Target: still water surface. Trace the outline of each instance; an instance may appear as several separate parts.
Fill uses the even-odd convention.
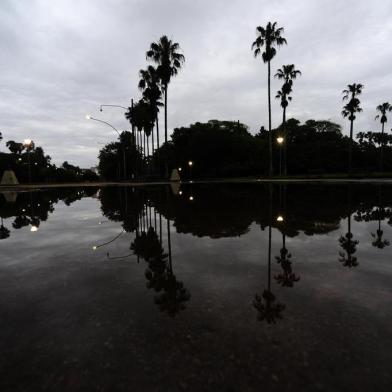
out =
[[[392,187],[377,185],[299,185],[271,186],[258,184],[194,185],[179,188],[155,186],[143,188],[128,187],[69,189],[0,194],[0,391],[183,391],[250,391],[259,390],[294,391],[390,391],[392,354]]]

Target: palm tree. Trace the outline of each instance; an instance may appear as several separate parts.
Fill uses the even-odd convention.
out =
[[[290,64],[288,65],[283,65],[281,69],[278,69],[274,76],[279,79],[284,80],[282,87],[277,93],[276,98],[281,100],[281,106],[283,109],[283,118],[282,122],[284,141],[284,175],[287,175],[287,136],[285,128],[286,116],[286,111],[288,104],[292,99],[290,95],[292,91],[293,80],[297,78],[297,76],[301,75],[301,71],[295,69],[295,64]]]
[[[139,74],[141,78],[138,85],[139,89],[143,91],[143,99],[150,105],[150,109],[155,118],[156,126],[157,146],[157,150],[159,147],[159,126],[158,119],[159,107],[164,105],[160,102],[162,94],[160,87],[160,82],[159,75],[156,68],[151,65],[149,65],[146,70],[140,70]],[[152,155],[154,152],[154,135],[152,132]]]
[[[354,240],[351,228],[351,218],[352,214],[351,209],[351,188],[349,185],[347,194],[348,204],[348,215],[347,219],[348,227],[347,233],[343,236],[342,234],[339,239],[339,243],[344,252],[339,251],[339,260],[342,264],[342,265],[350,268],[355,267],[359,265],[357,258],[354,254],[356,253],[359,242],[358,240]]]
[[[184,55],[178,52],[180,48],[178,43],[174,43],[165,35],[161,37],[157,43],[151,43],[150,48],[146,54],[147,59],[150,59],[158,65],[157,70],[163,89],[164,94],[165,120],[165,144],[167,141],[167,101],[168,85],[172,77],[176,75],[181,67],[185,59]]]
[[[284,31],[284,28],[277,28],[277,23],[268,22],[265,28],[260,26],[256,28],[257,39],[252,43],[252,49],[255,57],[262,55],[263,62],[268,64],[268,102],[269,124],[269,173],[272,177],[273,171],[272,146],[271,123],[271,93],[270,82],[271,76],[270,63],[276,54],[275,46],[281,46],[287,43],[286,39],[281,36]],[[260,49],[264,47],[265,48],[262,53]]]
[[[391,112],[392,110],[392,106],[387,102],[377,106],[376,110],[380,112],[380,114],[375,117],[375,120],[380,119],[380,121],[382,125],[381,144],[380,159],[380,171],[383,171],[383,157],[384,137],[384,128],[385,124],[387,121],[387,112]]]
[[[347,89],[343,90],[343,101],[348,100],[348,103],[343,107],[342,114],[344,118],[348,118],[350,121],[350,132],[349,155],[349,174],[351,174],[352,168],[352,155],[353,133],[353,123],[356,118],[355,113],[363,112],[360,106],[360,100],[356,97],[362,93],[363,85],[354,83],[355,84],[349,84]]]

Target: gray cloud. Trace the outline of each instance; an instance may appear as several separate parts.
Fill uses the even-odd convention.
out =
[[[0,128],[5,139],[21,140],[29,136],[59,163],[65,160],[87,167],[96,164],[100,144],[114,139],[116,135],[108,128],[84,119],[88,111],[122,129],[129,127],[119,110],[113,109],[98,113],[100,103],[128,105],[132,96],[137,99],[140,94],[137,90],[138,70],[146,66],[145,53],[150,43],[164,33],[179,42],[186,57],[185,67],[169,87],[169,128],[214,118],[239,120],[249,125],[252,132],[267,124],[266,67],[261,60],[253,58],[250,46],[255,37],[255,27],[271,20],[284,27],[288,45],[280,49],[272,65],[274,70],[283,64],[294,63],[304,74],[295,84],[294,99],[288,114],[305,121],[309,117],[331,119],[348,127],[341,117],[341,90],[349,83],[360,82],[365,85],[362,99],[364,112],[358,116],[356,130],[378,129],[374,120],[376,104],[392,99],[390,87],[392,83],[392,54],[390,47],[392,32],[392,3],[388,0],[378,0],[376,5],[367,1],[308,0],[271,2],[262,0],[242,1],[121,0],[108,1],[40,0],[3,0],[0,5],[0,48],[3,60],[0,66],[1,120]],[[273,107],[273,125],[277,125],[282,117],[276,101]],[[280,87],[276,79],[272,85],[274,91]]]

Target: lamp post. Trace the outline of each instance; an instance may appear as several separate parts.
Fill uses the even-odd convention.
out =
[[[284,140],[284,138],[280,136],[276,139],[279,146],[279,171],[280,177],[282,174],[282,151]]]
[[[126,179],[126,169],[125,152],[125,148],[122,142],[121,141],[121,135],[120,133],[114,126],[107,122],[102,120],[98,119],[95,118],[90,115],[86,115],[86,119],[91,120],[93,120],[104,124],[112,128],[118,135],[122,146],[123,154],[123,165],[124,179]]]
[[[190,182],[192,182],[192,171],[193,161],[189,160],[191,161],[188,161],[189,170],[190,176]]]
[[[111,107],[124,109],[126,111],[130,108],[121,105],[107,104],[103,104],[101,105],[100,106],[100,112],[103,112],[103,108],[106,107]],[[136,143],[135,142],[135,131],[133,123],[131,123],[132,131],[132,141],[133,145],[138,144]],[[131,108],[133,109],[134,106],[133,99],[131,99]],[[135,173],[133,173],[132,176],[133,178]],[[137,151],[137,148],[136,149]]]
[[[25,139],[23,143],[23,144],[26,149],[28,153],[28,168],[29,180],[29,184],[31,184],[31,170],[30,153],[32,144],[32,140],[30,139]]]

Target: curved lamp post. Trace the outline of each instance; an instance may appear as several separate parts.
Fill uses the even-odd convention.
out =
[[[128,110],[128,108],[120,105],[102,104],[104,105],[100,105],[100,112],[103,112],[103,107],[112,107],[121,108],[125,110]]]
[[[91,120],[93,120],[104,124],[110,127],[118,134],[120,141],[121,145],[122,143],[123,157],[123,163],[124,179],[126,179],[126,167],[125,152],[125,148],[122,142],[121,141],[121,134],[114,126],[107,122],[93,117],[90,115],[86,115],[86,119]]]

